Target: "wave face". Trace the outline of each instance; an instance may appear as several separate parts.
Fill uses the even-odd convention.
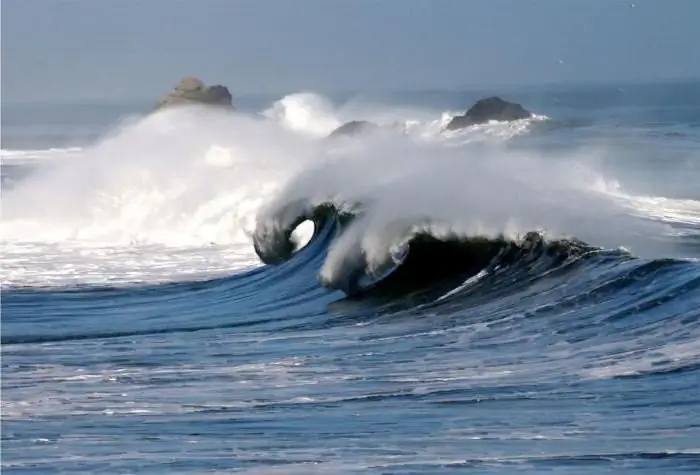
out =
[[[462,93],[439,100],[432,93],[414,100],[354,98],[341,104],[312,93],[292,94],[252,110],[234,113],[187,107],[119,121],[96,139],[77,145],[3,150],[2,305],[4,470],[80,472],[409,473],[451,473],[468,467],[478,472],[691,473],[700,467],[697,382],[700,366],[700,204],[697,144],[700,110],[666,104],[656,125],[637,121],[640,106],[648,117],[668,95],[628,92],[629,113],[616,107],[619,123],[609,124],[608,93],[591,113],[592,91],[573,90],[561,95],[523,97],[539,115],[525,121],[486,124],[448,133],[443,127],[465,102]],[[327,140],[329,131],[352,119],[372,120],[381,126],[377,133]]]

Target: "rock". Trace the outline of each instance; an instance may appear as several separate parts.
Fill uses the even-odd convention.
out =
[[[178,85],[175,88],[176,91],[188,92],[201,90],[205,88],[205,84],[199,79],[191,77],[187,77],[182,79]]]
[[[354,136],[365,133],[373,131],[379,129],[379,125],[373,123],[368,121],[359,120],[348,122],[340,126],[330,133],[328,137],[347,136]]]
[[[156,105],[156,109],[178,105],[188,105],[201,104],[226,107],[233,108],[232,96],[227,87],[219,85],[206,86],[201,80],[191,77],[186,77],[181,80],[174,90],[160,100]]]
[[[485,123],[492,120],[501,121],[511,121],[531,117],[532,113],[523,108],[520,104],[505,101],[498,97],[492,96],[478,101],[462,116],[456,116],[451,120],[447,126],[447,130],[454,130],[477,124]]]

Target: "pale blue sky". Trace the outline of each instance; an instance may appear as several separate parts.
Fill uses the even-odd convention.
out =
[[[55,100],[152,98],[166,92],[184,75],[196,75],[206,81],[227,84],[234,93],[281,93],[302,90],[322,91],[435,89],[490,85],[519,85],[593,81],[618,82],[700,77],[700,0],[255,0],[2,0],[2,62],[3,100],[9,102]]]

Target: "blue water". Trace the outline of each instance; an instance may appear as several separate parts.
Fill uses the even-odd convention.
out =
[[[333,245],[352,226],[325,215],[309,244],[279,265],[260,265],[195,279],[120,282],[23,281],[22,268],[7,275],[2,294],[2,469],[7,473],[345,473],[408,474],[468,473],[657,474],[700,473],[700,261],[700,154],[700,82],[636,86],[577,87],[514,91],[507,97],[550,119],[507,141],[507,149],[546,153],[604,144],[609,153],[598,159],[600,169],[623,177],[626,191],[657,211],[634,219],[663,223],[673,232],[658,237],[652,254],[621,248],[547,240],[540,249],[516,251],[512,259],[490,256],[482,274],[465,270],[479,252],[465,237],[454,248],[413,246],[404,261],[407,278],[389,291],[381,286],[399,280],[401,265],[371,292],[352,295],[323,286],[318,277]],[[3,110],[3,149],[15,150],[75,146],[98,138],[125,113],[139,112],[138,107],[95,108],[81,119],[67,105],[50,119],[36,106]],[[481,91],[385,95],[381,100],[437,110],[461,109],[483,95]],[[7,194],[33,174],[37,163],[2,161]],[[81,253],[64,254],[60,241],[40,249],[54,256],[46,270],[71,274]],[[686,207],[680,218],[669,211],[671,204]],[[250,100],[250,111],[265,107]]]

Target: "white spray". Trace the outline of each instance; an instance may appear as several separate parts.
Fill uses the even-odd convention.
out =
[[[44,164],[37,173],[3,194],[3,225],[0,234],[3,282],[26,285],[62,285],[81,282],[132,282],[174,280],[234,273],[258,263],[250,238],[257,221],[271,220],[277,209],[295,200],[310,202],[366,202],[370,207],[366,216],[336,242],[324,266],[323,276],[332,277],[347,259],[362,253],[371,265],[380,263],[411,227],[430,218],[434,229],[469,234],[515,234],[536,229],[574,236],[602,246],[630,246],[636,252],[655,252],[653,238],[666,231],[662,224],[633,217],[618,195],[612,196],[604,178],[591,167],[593,151],[582,151],[553,154],[515,152],[502,143],[505,139],[528,131],[532,121],[479,126],[454,135],[440,132],[449,115],[425,112],[412,114],[402,128],[389,128],[387,133],[342,140],[325,140],[325,135],[346,119],[386,118],[387,123],[394,123],[398,110],[357,104],[336,110],[328,100],[311,94],[291,95],[274,104],[259,117],[195,108],[167,110],[122,124],[94,145]]]

